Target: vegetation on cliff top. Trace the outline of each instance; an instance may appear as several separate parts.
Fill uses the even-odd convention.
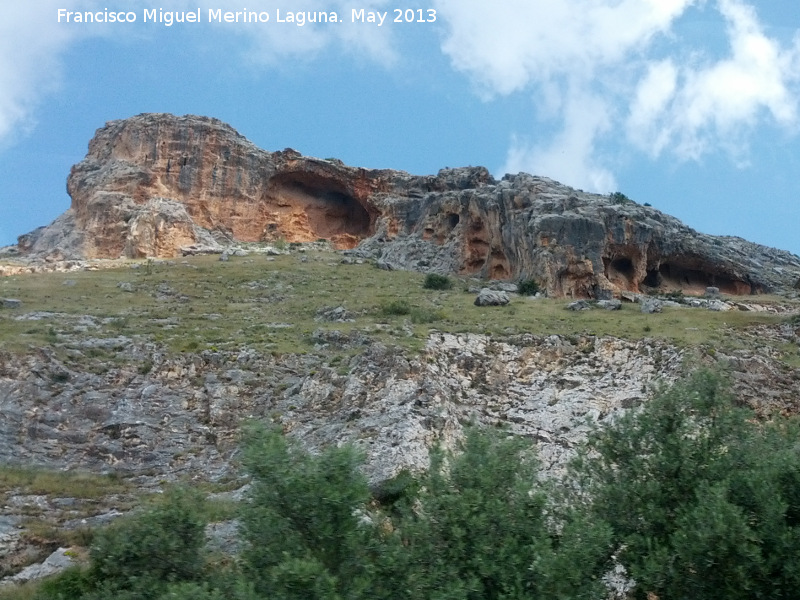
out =
[[[247,347],[279,354],[312,350],[314,330],[337,329],[346,333],[357,330],[379,341],[419,350],[431,329],[455,333],[593,335],[609,335],[627,339],[660,338],[685,346],[706,344],[720,351],[750,348],[753,340],[741,334],[750,326],[779,323],[786,318],[773,314],[733,311],[728,312],[667,308],[659,315],[641,314],[638,305],[624,303],[621,311],[563,311],[566,301],[522,297],[506,307],[484,308],[473,306],[474,295],[466,292],[471,280],[450,278],[452,289],[438,288],[440,281],[415,272],[378,270],[369,264],[342,264],[342,255],[320,250],[272,257],[256,254],[220,262],[216,256],[192,257],[182,261],[157,261],[98,271],[29,275],[0,278],[0,297],[20,298],[23,310],[0,310],[0,348],[18,352],[32,346],[68,347],[85,338],[122,338],[129,337],[161,343],[176,352]],[[326,322],[317,318],[320,310],[343,305],[354,319],[347,322]],[[798,348],[775,347],[789,364],[800,364]],[[773,303],[776,299],[759,296],[759,303]],[[386,309],[406,305],[408,310]]]

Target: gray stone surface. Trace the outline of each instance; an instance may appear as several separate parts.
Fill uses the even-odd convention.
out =
[[[585,300],[577,300],[567,304],[566,309],[569,310],[574,311],[591,310],[591,304]]]
[[[0,586],[25,583],[26,582],[40,579],[54,575],[76,564],[73,554],[68,548],[59,548],[44,560],[44,562],[27,566],[23,570],[12,576],[7,577],[0,581]]]
[[[661,313],[663,309],[663,302],[656,298],[642,298],[640,304],[642,313],[651,314],[657,313]]]
[[[712,311],[719,312],[729,311],[734,309],[734,305],[722,301],[717,299],[713,299],[708,302],[707,308]]]
[[[355,316],[342,306],[335,307],[324,307],[318,310],[315,316],[315,321],[332,322],[352,322],[355,320]]]
[[[622,302],[617,299],[611,299],[607,300],[601,300],[597,301],[597,306],[604,309],[612,311],[617,310],[621,310]]]
[[[490,288],[483,288],[478,294],[474,302],[474,305],[483,307],[488,306],[504,306],[510,303],[510,299],[507,293],[503,291],[488,289]]]

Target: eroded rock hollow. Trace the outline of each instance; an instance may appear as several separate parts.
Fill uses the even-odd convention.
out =
[[[546,178],[520,173],[495,180],[484,167],[444,169],[434,176],[414,176],[401,171],[356,169],[333,159],[322,160],[304,156],[291,149],[272,153],[258,148],[226,124],[207,117],[147,114],[109,123],[95,133],[85,159],[73,167],[67,184],[72,206],[52,224],[20,237],[18,246],[21,253],[58,258],[176,257],[188,246],[218,247],[235,242],[275,241],[304,242],[325,239],[340,249],[354,249],[391,267],[510,280],[535,279],[553,296],[602,297],[649,290],[699,292],[711,285],[728,294],[750,294],[791,288],[800,276],[800,257],[736,238],[702,235],[652,207],[639,205],[619,195],[605,196],[580,192]]]

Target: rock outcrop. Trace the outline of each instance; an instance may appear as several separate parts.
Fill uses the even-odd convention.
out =
[[[106,124],[91,141],[86,159],[73,167],[67,185],[73,205],[51,225],[19,237],[20,253],[69,259],[133,257],[174,257],[186,246],[215,247],[232,241],[253,242],[281,239],[300,242],[328,239],[337,247],[353,249],[390,267],[473,275],[491,279],[535,279],[553,296],[606,298],[624,291],[676,290],[700,294],[711,285],[730,295],[790,290],[800,275],[800,257],[731,237],[704,236],[652,207],[638,205],[619,194],[604,196],[577,191],[546,178],[526,174],[508,175],[498,182],[482,167],[443,169],[435,176],[414,176],[401,171],[351,168],[336,160],[305,157],[290,149],[274,153],[259,149],[223,122],[205,117],[145,114]]]

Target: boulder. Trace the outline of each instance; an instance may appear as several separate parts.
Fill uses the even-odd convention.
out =
[[[510,300],[508,295],[506,292],[497,290],[492,290],[488,288],[483,288],[477,296],[474,302],[475,306],[503,306],[509,304]]]
[[[608,300],[600,300],[597,302],[597,306],[611,311],[617,310],[621,310],[622,302],[618,299],[610,299]]]
[[[342,306],[335,307],[324,307],[318,310],[315,316],[315,321],[336,322],[353,322],[355,319],[353,314],[346,310],[346,308]]]
[[[590,303],[585,300],[579,300],[569,303],[566,307],[567,310],[576,311],[587,310],[591,309]]]
[[[720,300],[710,300],[707,306],[708,311],[709,310],[718,312],[723,311],[728,311],[734,308],[732,305],[727,303]]]
[[[7,298],[2,300],[2,307],[10,309],[18,309],[22,307],[22,302],[18,299]]]
[[[26,582],[40,579],[57,574],[76,564],[76,562],[74,558],[75,554],[67,548],[59,548],[47,557],[44,562],[27,566],[23,570],[16,574],[2,580],[2,584],[21,584]]]
[[[641,301],[641,312],[646,314],[661,313],[663,309],[663,303],[661,300],[654,298],[643,298]]]

